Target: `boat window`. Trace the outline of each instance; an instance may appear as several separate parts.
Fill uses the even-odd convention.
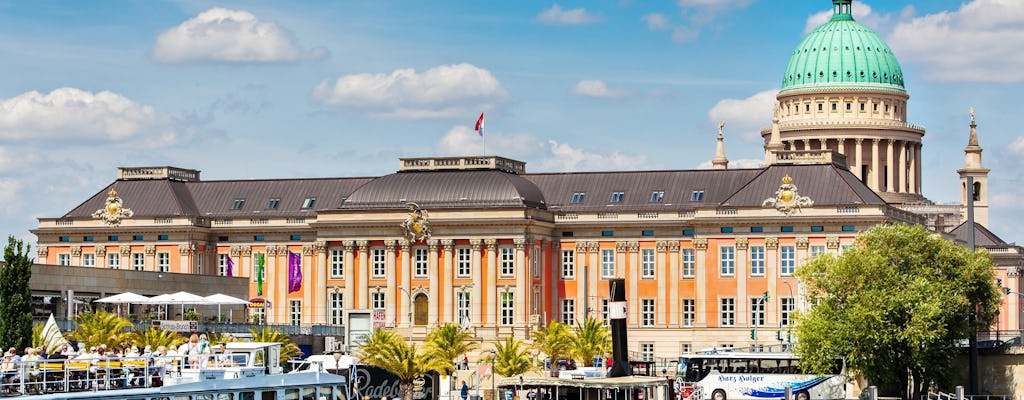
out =
[[[217,400],[234,400],[234,394],[232,393],[219,393],[217,396]]]
[[[333,399],[333,391],[331,386],[323,386],[319,387],[319,392],[320,398],[325,399]]]
[[[264,364],[263,359],[264,361],[264,350],[260,349],[255,352],[255,355],[254,366],[263,366]]]
[[[261,397],[262,400],[277,400],[277,391],[275,390],[266,390],[262,392]]]
[[[251,391],[243,391],[245,392],[240,392],[238,398],[240,400],[255,400],[255,392]]]
[[[302,393],[302,400],[316,400],[316,388],[312,387],[308,387],[310,388],[303,388],[301,389]]]
[[[166,397],[154,397],[150,399],[153,400],[170,400],[170,398]]]
[[[214,400],[214,395],[212,394],[198,394],[194,396],[196,400]]]
[[[299,390],[297,389],[285,389],[285,395],[284,399],[287,400],[298,400],[300,399],[299,394]]]
[[[346,390],[342,387],[337,387],[335,391],[335,395],[334,400],[348,400],[346,394]]]
[[[188,395],[176,395],[178,396],[174,396],[174,400],[191,400],[191,397]]]

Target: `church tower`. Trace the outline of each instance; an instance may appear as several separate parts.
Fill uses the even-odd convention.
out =
[[[988,228],[988,176],[990,169],[984,168],[982,164],[982,149],[979,144],[976,127],[977,127],[973,107],[970,112],[971,119],[969,141],[964,150],[965,156],[965,167],[957,170],[960,179],[961,193],[960,198],[960,223],[967,220],[967,207],[968,195],[973,195],[974,217],[976,223]],[[968,176],[973,178],[973,188],[968,188],[967,181]]]

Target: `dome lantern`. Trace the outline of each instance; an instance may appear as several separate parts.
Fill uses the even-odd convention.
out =
[[[835,20],[843,19],[846,20],[852,20],[852,0],[832,0],[834,7],[834,14],[832,19]]]

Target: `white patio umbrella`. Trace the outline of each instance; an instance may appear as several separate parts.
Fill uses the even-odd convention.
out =
[[[201,296],[187,292],[180,291],[175,293],[159,295],[151,298],[149,300],[146,304],[154,304],[158,305],[165,304],[174,304],[181,305],[181,313],[184,317],[184,305],[208,304],[205,298]]]
[[[94,301],[100,303],[125,304],[147,304],[150,300],[150,298],[130,292],[125,292],[119,294],[102,298]]]
[[[246,300],[223,294],[218,293],[213,295],[207,296],[205,298],[209,304],[216,304],[218,308],[218,321],[220,321],[221,311],[221,305],[244,305],[248,304],[248,300]]]

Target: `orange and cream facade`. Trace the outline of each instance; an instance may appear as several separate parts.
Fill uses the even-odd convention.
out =
[[[906,123],[907,95],[896,59],[876,34],[852,20],[850,0],[834,0],[834,19],[808,35],[793,54],[783,80],[771,127],[764,130],[765,165],[754,169],[728,169],[721,125],[711,170],[530,173],[523,162],[495,156],[400,159],[397,173],[373,177],[204,181],[198,171],[171,167],[119,168],[117,179],[60,217],[39,219],[38,263],[201,275],[230,275],[250,278],[250,296],[270,300],[270,308],[250,310],[259,320],[277,324],[342,325],[351,311],[374,312],[379,322],[421,341],[430,327],[447,322],[461,324],[483,341],[513,335],[525,339],[531,329],[552,320],[575,323],[589,316],[607,320],[608,278],[625,278],[631,348],[643,357],[675,357],[681,352],[717,347],[775,344],[786,340],[793,313],[805,308],[804,288],[793,272],[817,253],[841,254],[860,232],[882,222],[924,224],[961,239],[966,236],[963,207],[934,205],[921,195],[921,141],[925,129]],[[1003,285],[1021,293],[1022,250],[987,231],[987,179],[973,118],[961,179],[971,176],[975,202],[980,246],[993,250]],[[998,329],[1021,329],[1019,296],[1006,296]]]

